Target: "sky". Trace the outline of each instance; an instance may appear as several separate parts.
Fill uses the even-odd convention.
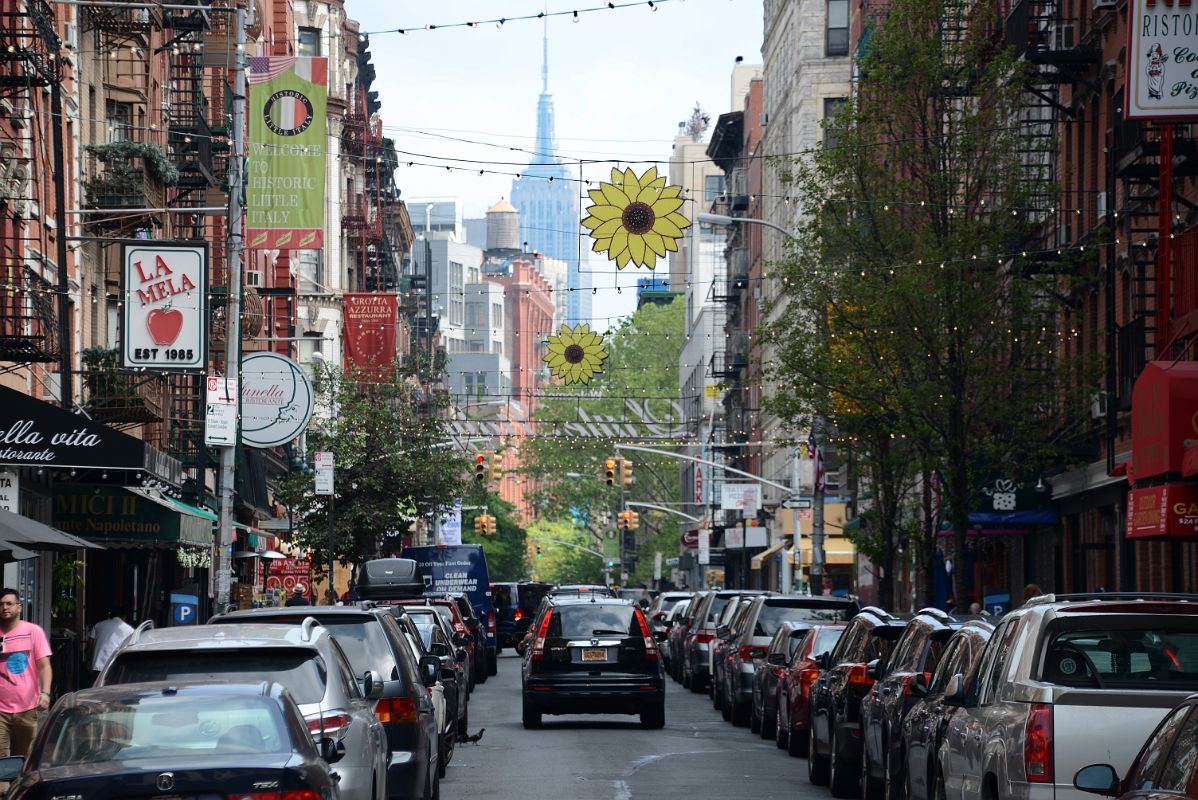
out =
[[[405,200],[458,197],[467,217],[481,216],[500,197],[509,197],[513,177],[478,171],[519,172],[532,156],[515,148],[532,149],[541,76],[543,25],[547,25],[549,41],[549,90],[554,96],[558,153],[565,158],[610,161],[586,167],[585,178],[608,178],[615,160],[638,161],[669,160],[674,136],[697,102],[713,119],[730,110],[731,72],[739,55],[747,65],[761,63],[762,0],[664,0],[653,12],[645,5],[588,12],[580,10],[607,5],[606,0],[447,0],[429,1],[346,0],[346,11],[369,34],[384,131],[401,153],[397,182]],[[613,264],[592,255],[592,283],[600,288],[593,299],[595,327],[603,331],[635,309],[635,280],[650,273],[630,267],[618,275]],[[543,21],[512,18],[542,11],[580,11],[576,23],[570,13]],[[424,28],[484,19],[507,18],[507,23],[428,30]],[[409,160],[438,166],[405,166]],[[381,32],[404,27],[406,34]],[[638,174],[650,164],[633,164]]]

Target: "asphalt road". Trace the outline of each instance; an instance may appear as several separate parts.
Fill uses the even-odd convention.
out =
[[[693,694],[667,678],[666,727],[661,730],[643,730],[634,716],[545,716],[543,730],[526,731],[521,724],[519,660],[509,651],[500,657],[498,674],[476,689],[470,701],[470,733],[485,727],[485,734],[478,744],[460,744],[441,786],[442,800],[562,800],[655,800],[684,796],[689,800],[763,800],[828,799],[828,790],[808,784],[805,760],[788,756],[773,743],[724,721],[705,695]]]

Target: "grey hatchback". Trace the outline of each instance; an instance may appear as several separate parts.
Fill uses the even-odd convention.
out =
[[[402,634],[389,608],[376,608],[369,602],[362,606],[291,608],[264,608],[232,612],[209,619],[209,624],[254,623],[300,625],[308,618],[313,618],[330,631],[347,656],[357,676],[373,670],[383,678],[383,690],[375,705],[375,712],[386,731],[388,749],[387,794],[388,798],[429,798],[436,787],[430,784],[442,770],[437,761],[441,757],[433,710],[421,670],[432,670],[436,676],[439,664],[420,665],[401,639]]]
[[[344,746],[345,756],[333,766],[343,800],[386,800],[387,750],[384,728],[374,714],[374,703],[382,693],[382,679],[372,671],[364,694],[355,677],[349,661],[328,630],[309,617],[299,626],[256,624],[193,626],[155,630],[144,625],[138,628],[117,651],[97,680],[97,686],[163,681],[211,681],[244,682],[270,680],[285,686],[299,707],[314,739],[332,738]]]

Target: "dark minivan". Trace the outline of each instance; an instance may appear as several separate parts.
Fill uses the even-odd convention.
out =
[[[525,635],[540,604],[541,599],[553,588],[552,584],[529,581],[520,582],[498,582],[491,585],[492,597],[496,610],[496,631],[498,648],[508,647],[515,648]]]
[[[639,714],[645,728],[662,728],[665,723],[663,661],[643,611],[629,601],[593,596],[545,600],[532,629],[532,641],[523,663],[523,723],[525,728],[539,728],[544,714]]]

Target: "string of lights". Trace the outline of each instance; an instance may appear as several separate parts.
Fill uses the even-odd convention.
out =
[[[485,25],[493,25],[498,28],[503,28],[507,23],[534,21],[557,17],[568,17],[577,22],[586,15],[595,13],[637,8],[644,8],[654,12],[663,5],[681,0],[642,0],[638,2],[608,2],[602,5],[557,11],[544,10],[539,13],[489,18],[485,18],[456,22],[395,27],[362,32],[359,38],[392,33],[403,34],[465,28],[475,28]]]

